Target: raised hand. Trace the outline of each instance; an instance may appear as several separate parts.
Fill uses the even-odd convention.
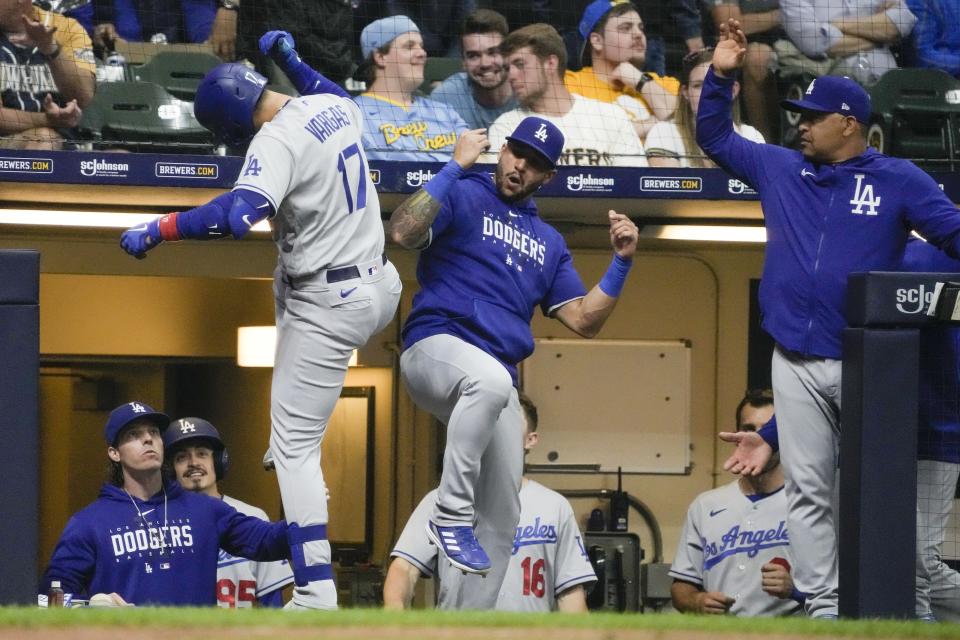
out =
[[[48,56],[54,54],[58,46],[54,37],[57,27],[50,27],[35,19],[31,16],[21,14],[21,20],[24,30],[23,34],[18,34],[9,38],[12,43],[20,45],[28,45],[32,44],[38,47],[39,51],[43,54]]]
[[[608,215],[610,223],[610,236],[611,244],[614,250],[622,259],[631,259],[636,250],[639,237],[639,229],[626,215],[620,214],[613,210],[609,210]]]
[[[490,143],[486,133],[486,129],[475,129],[465,131],[461,133],[454,149],[453,158],[463,169],[468,169],[476,162],[480,155],[490,148]]]
[[[280,30],[273,30],[266,33],[261,37],[258,43],[259,48],[262,54],[271,58],[279,62],[286,61],[297,57],[295,49],[295,42],[293,36],[288,32]]]
[[[719,432],[718,437],[723,441],[736,444],[736,448],[733,453],[724,464],[724,469],[739,475],[746,475],[757,476],[764,470],[772,457],[773,451],[769,444],[756,432],[747,431],[735,432]]]
[[[720,35],[713,54],[712,65],[715,72],[722,76],[730,75],[743,65],[746,53],[747,43],[747,38],[741,27],[739,21],[731,18],[725,23],[720,25]]]

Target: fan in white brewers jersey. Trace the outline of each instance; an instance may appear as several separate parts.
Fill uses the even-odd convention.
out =
[[[188,417],[173,421],[164,433],[165,458],[172,466],[176,479],[184,489],[222,500],[244,514],[266,520],[270,520],[263,510],[221,493],[218,484],[225,477],[229,464],[229,455],[217,429],[209,422],[200,418]],[[294,576],[287,560],[268,562],[258,562],[234,556],[221,549],[219,553],[217,571],[217,605],[226,608],[253,608],[255,601],[259,606],[278,607],[283,605],[282,592],[284,587],[293,583]]]
[[[520,492],[521,513],[514,540],[513,551],[495,609],[506,611],[544,612],[558,610],[562,612],[587,612],[586,592],[596,580],[596,575],[586,555],[580,531],[571,504],[558,493],[524,476]],[[425,526],[431,515],[437,491],[433,490],[423,498],[409,519],[391,554],[392,560],[384,584],[384,604],[386,608],[399,609],[410,607],[418,578],[432,576],[439,582],[437,604],[442,609],[462,609],[456,598],[463,591],[455,587],[456,581],[464,579],[463,573],[446,562],[437,563],[437,547],[431,544],[425,533]],[[525,420],[524,450],[528,451],[537,444],[537,408],[522,392],[519,396]]]
[[[786,523],[787,509],[782,468],[775,456],[759,476],[742,476],[732,483],[700,494],[689,507],[670,574],[674,579],[671,590],[674,608],[683,612],[753,616],[793,615],[802,611],[803,595],[796,591],[790,573],[792,560]],[[737,408],[738,431],[755,431],[772,419],[774,411],[772,391],[749,391]]]

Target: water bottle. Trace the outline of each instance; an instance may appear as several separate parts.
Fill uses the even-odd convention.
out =
[[[120,82],[125,80],[126,59],[121,53],[114,51],[107,56],[103,67],[98,68],[98,80],[105,82]]]
[[[47,596],[47,608],[63,608],[65,605],[65,593],[61,586],[61,582],[54,580],[51,583]]]

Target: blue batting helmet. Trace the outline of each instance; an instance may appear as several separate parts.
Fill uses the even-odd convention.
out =
[[[214,468],[217,480],[222,480],[226,473],[229,463],[229,457],[224,444],[217,429],[210,423],[202,418],[188,417],[172,421],[164,433],[164,439],[165,457],[172,462],[174,452],[180,446],[188,444],[195,440],[192,444],[209,446],[213,451]]]
[[[194,102],[194,115],[203,126],[213,132],[216,138],[232,146],[243,145],[254,135],[253,113],[267,83],[267,79],[256,71],[242,64],[236,63],[218,65],[206,75],[199,85]]]

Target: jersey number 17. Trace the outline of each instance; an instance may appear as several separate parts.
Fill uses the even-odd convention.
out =
[[[364,209],[366,205],[366,168],[363,156],[357,142],[343,149],[338,156],[338,171],[340,172],[347,204],[348,214],[352,213],[356,210]],[[347,160],[355,156],[359,163],[359,170],[357,183],[356,202],[356,207],[354,207],[354,198],[351,193],[350,182],[347,173]]]

